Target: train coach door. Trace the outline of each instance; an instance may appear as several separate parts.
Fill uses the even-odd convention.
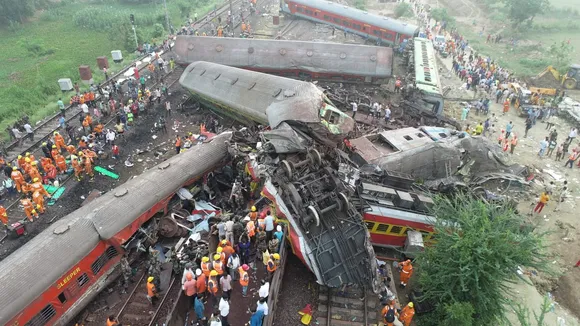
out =
[[[314,17],[320,19],[322,19],[322,15],[320,10],[315,10],[314,13]]]
[[[367,24],[363,24],[363,32],[366,34],[371,34],[371,26]]]
[[[397,33],[396,34],[394,44],[396,45],[400,44],[401,40],[402,42],[401,38],[401,34]]]

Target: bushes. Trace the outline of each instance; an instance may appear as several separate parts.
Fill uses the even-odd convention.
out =
[[[129,10],[111,10],[101,7],[93,7],[89,6],[76,12],[73,17],[73,21],[76,26],[89,29],[100,30],[108,30],[118,23],[129,22],[129,17],[131,13]],[[135,15],[135,24],[143,26],[148,25],[153,25],[157,18],[155,14],[149,14],[145,15],[141,14],[142,15]]]
[[[43,43],[37,40],[26,38],[19,41],[19,45],[25,49],[32,55],[37,57],[47,55],[53,54],[55,50],[48,48],[46,48]]]
[[[354,7],[360,10],[366,10],[366,4],[365,0],[355,0]]]
[[[404,17],[408,17],[413,15],[413,12],[410,4],[405,2],[402,2],[397,5],[394,12],[396,18]]]
[[[152,35],[153,38],[157,38],[162,37],[165,33],[165,32],[164,28],[162,24],[156,23],[154,26],[153,30]]]

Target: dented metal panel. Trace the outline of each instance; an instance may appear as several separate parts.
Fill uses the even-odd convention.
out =
[[[177,62],[181,64],[187,64],[197,61],[206,61],[246,69],[283,71],[288,70],[297,70],[316,73],[335,73],[339,75],[367,76],[377,78],[387,78],[392,75],[393,61],[393,48],[384,47],[324,42],[315,42],[284,40],[275,40],[205,37],[181,35],[177,37],[174,51],[177,55]]]

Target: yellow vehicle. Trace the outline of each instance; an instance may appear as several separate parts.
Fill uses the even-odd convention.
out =
[[[533,87],[529,87],[529,90],[533,93],[538,93],[545,96],[555,96],[557,92],[557,89],[553,88],[545,88]]]
[[[549,66],[537,75],[535,78],[537,80],[541,79],[544,76],[550,72],[556,80],[566,89],[571,89],[580,88],[580,64],[574,64],[569,67],[567,74],[561,75],[553,66]]]
[[[529,90],[523,87],[517,83],[511,83],[510,85],[509,83],[509,88],[516,93],[514,106],[517,108],[524,104],[528,105],[531,104],[531,98],[532,92]]]

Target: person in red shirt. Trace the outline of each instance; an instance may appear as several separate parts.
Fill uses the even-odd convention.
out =
[[[114,159],[118,159],[120,151],[119,147],[115,144],[113,144],[112,149],[112,156]]]

